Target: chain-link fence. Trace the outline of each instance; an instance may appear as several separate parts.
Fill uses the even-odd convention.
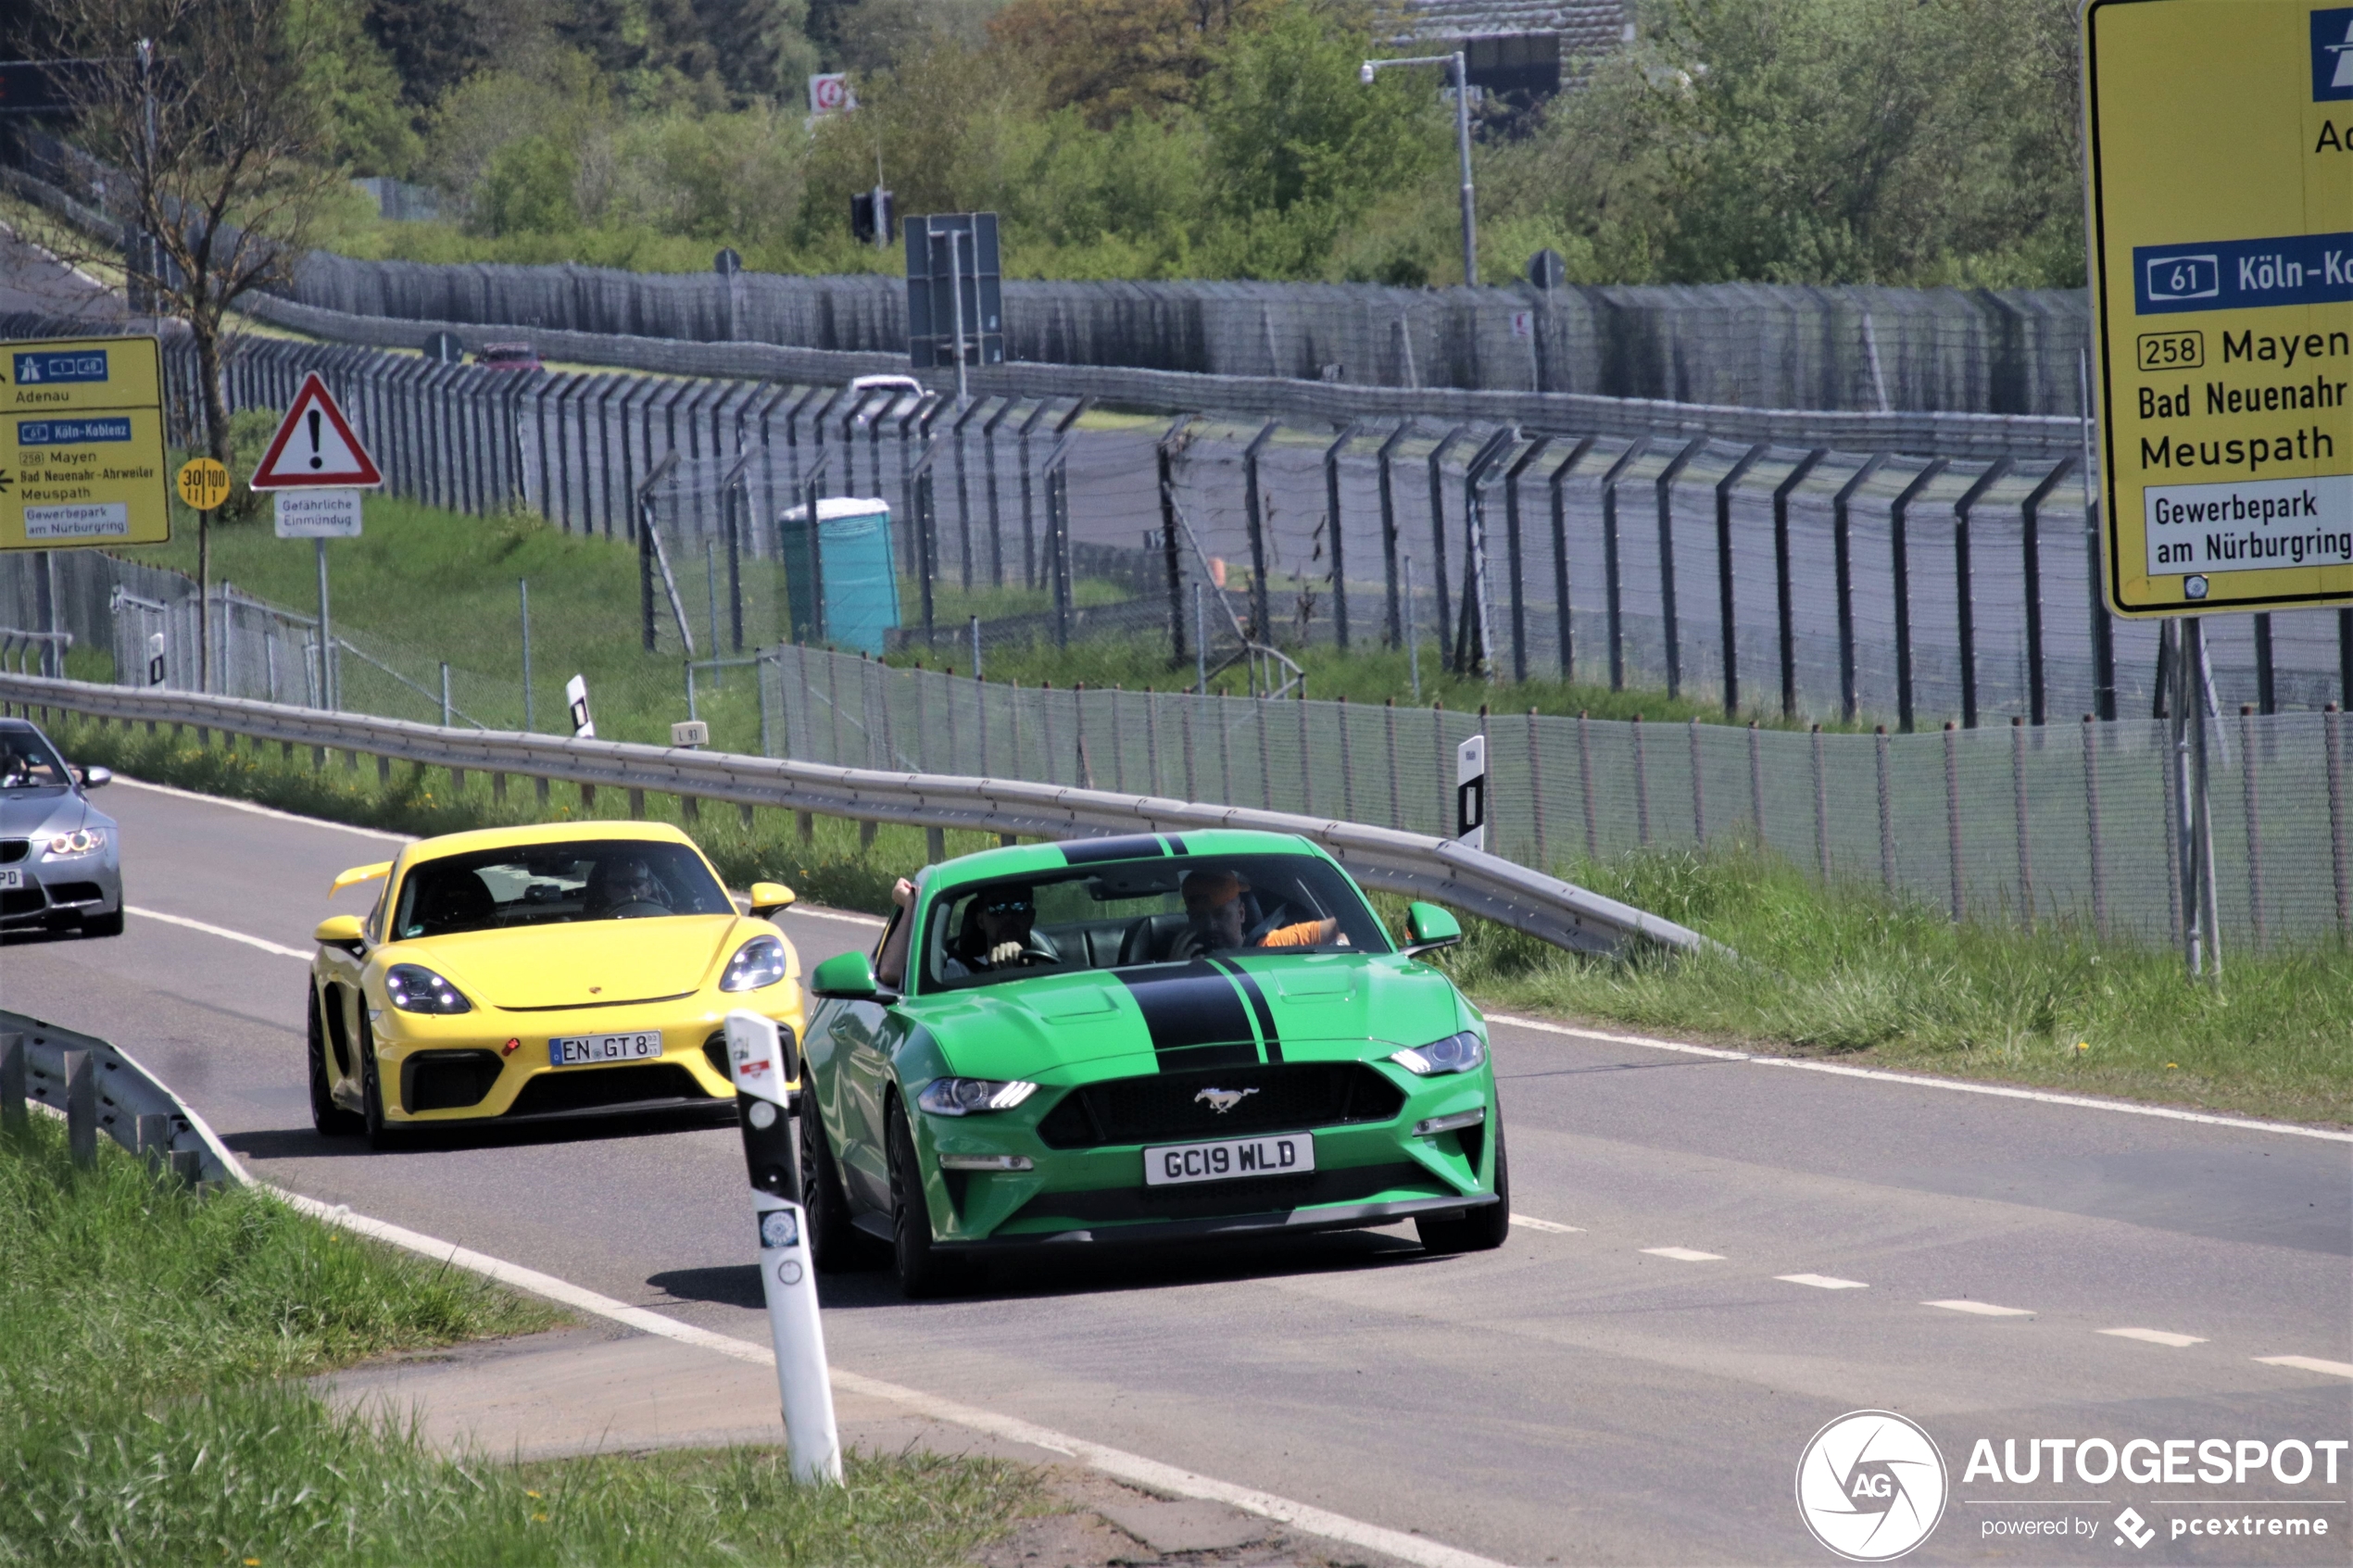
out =
[[[2025,922],[2068,918],[2113,938],[2177,939],[2181,918],[2166,725],[2153,721],[2005,726],[1904,735],[1832,734],[1692,722],[1669,725],[1174,693],[1024,688],[786,646],[757,660],[764,736],[777,754],[856,767],[1020,779],[1332,817],[1445,835],[1456,832],[1456,746],[1476,733],[1489,737],[1489,849],[1541,869],[1627,852],[1743,841],[1767,847],[1825,879],[1873,884],[1969,918]],[[2344,715],[2334,711],[2210,720],[2217,884],[2226,937],[2261,944],[2351,935]]]

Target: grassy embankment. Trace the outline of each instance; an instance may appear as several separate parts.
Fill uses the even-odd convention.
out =
[[[472,1277],[356,1240],[248,1189],[201,1196],[154,1182],[140,1162],[102,1140],[96,1169],[77,1173],[65,1157],[62,1124],[37,1114],[23,1137],[0,1142],[0,1562],[52,1565],[143,1563],[347,1564],[734,1563],[749,1561],[910,1564],[957,1561],[1028,1503],[1036,1484],[1026,1474],[991,1461],[853,1459],[847,1490],[794,1488],[778,1450],[741,1449],[506,1465],[488,1456],[437,1456],[402,1424],[336,1413],[296,1379],[368,1356],[553,1326],[557,1314]]]

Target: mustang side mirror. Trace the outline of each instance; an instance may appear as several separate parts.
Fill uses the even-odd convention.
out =
[[[363,945],[362,922],[359,917],[348,914],[338,914],[322,921],[314,931],[314,941],[321,946],[358,948]]]
[[[1427,952],[1460,943],[1464,937],[1456,918],[1441,907],[1424,902],[1416,902],[1409,906],[1406,923],[1410,939],[1404,950],[1407,957],[1417,957]]]
[[[796,896],[790,888],[783,884],[771,882],[754,882],[749,891],[749,912],[753,918],[767,919],[781,911],[796,902]]]
[[[819,997],[854,1001],[885,1002],[896,1000],[896,995],[878,985],[869,954],[853,952],[841,954],[818,964],[811,975],[809,988]]]

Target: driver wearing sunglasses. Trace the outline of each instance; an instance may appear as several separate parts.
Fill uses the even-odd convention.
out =
[[[942,963],[942,976],[951,977],[976,972],[1021,967],[1025,963],[1059,963],[1061,955],[1049,939],[1032,931],[1036,912],[1033,889],[1025,884],[1007,884],[988,888],[975,895],[967,909],[962,929]]]

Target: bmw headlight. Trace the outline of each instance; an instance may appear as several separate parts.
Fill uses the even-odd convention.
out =
[[[105,830],[94,827],[85,828],[57,834],[48,839],[44,846],[44,859],[62,859],[75,858],[102,851],[107,844]]]
[[[1418,1075],[1428,1076],[1469,1072],[1482,1065],[1486,1059],[1486,1044],[1476,1032],[1464,1031],[1426,1046],[1407,1048],[1392,1053],[1389,1059]]]
[[[738,948],[729,962],[719,986],[724,992],[740,992],[760,989],[777,984],[786,977],[787,963],[786,949],[781,940],[774,936],[755,936]]]
[[[959,1116],[1013,1109],[1036,1092],[1038,1085],[1027,1081],[993,1081],[949,1076],[933,1080],[917,1095],[918,1107],[936,1115]]]
[[[384,984],[388,998],[395,1009],[408,1012],[432,1014],[459,1014],[471,1010],[471,1003],[446,979],[423,966],[405,963],[392,966],[386,972]]]

